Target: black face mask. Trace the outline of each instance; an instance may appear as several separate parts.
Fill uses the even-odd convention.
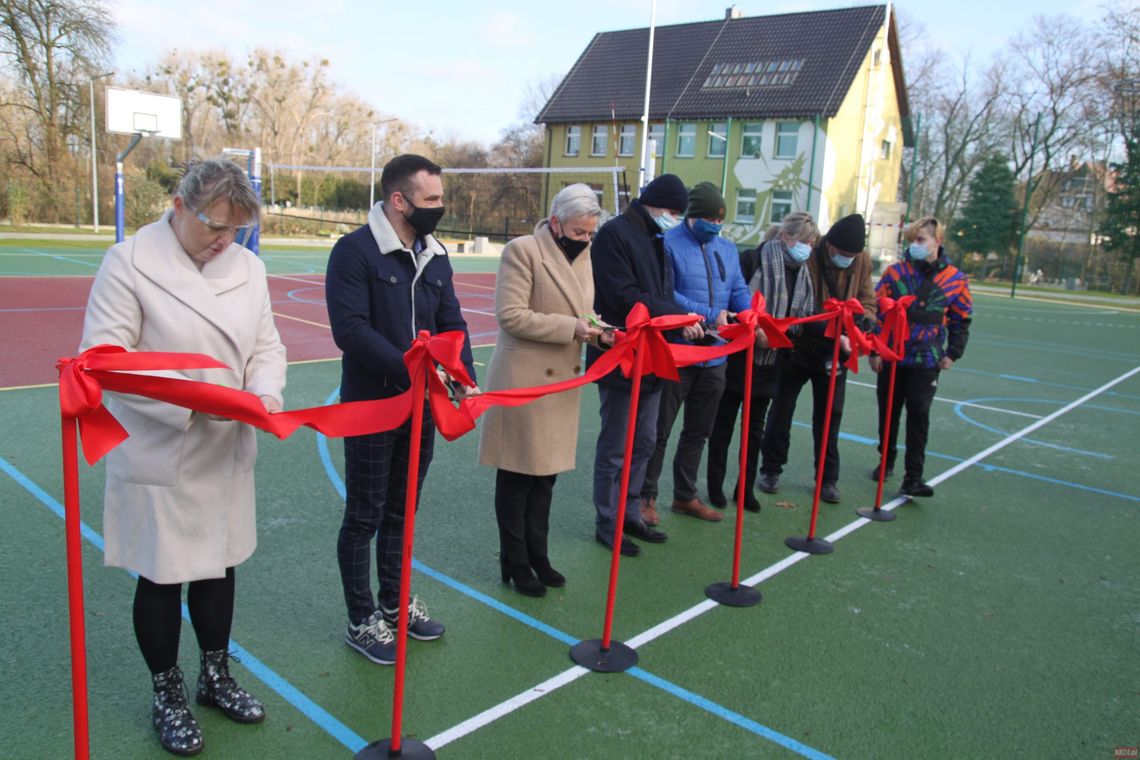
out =
[[[584,241],[572,239],[563,235],[557,238],[556,241],[561,248],[565,252],[569,259],[573,260],[591,244],[589,240]]]
[[[418,207],[405,197],[405,201],[413,212],[405,217],[417,234],[422,237],[433,233],[445,212],[444,207]]]

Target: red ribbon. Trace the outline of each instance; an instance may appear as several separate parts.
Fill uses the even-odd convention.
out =
[[[917,296],[911,295],[902,296],[898,300],[886,295],[881,295],[878,301],[878,309],[882,315],[880,335],[871,336],[877,352],[887,361],[899,361],[903,358],[905,344],[909,337],[909,328],[907,310]]]
[[[851,339],[851,352],[844,363],[853,373],[858,373],[858,361],[860,356],[871,353],[875,346],[857,326],[854,317],[864,313],[863,304],[857,299],[853,298],[842,301],[835,298],[829,298],[824,303],[823,316],[830,321],[825,332],[826,337],[836,340],[844,333]],[[810,321],[810,317],[800,321]]]

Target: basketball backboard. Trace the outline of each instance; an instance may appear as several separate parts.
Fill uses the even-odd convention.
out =
[[[180,140],[182,132],[182,100],[177,97],[113,87],[106,87],[107,132],[126,134],[142,133],[146,135],[176,140]]]

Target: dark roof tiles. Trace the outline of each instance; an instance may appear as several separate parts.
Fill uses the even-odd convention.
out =
[[[867,6],[826,11],[733,19],[658,27],[655,34],[649,119],[748,118],[835,116],[884,20],[886,6]],[[597,34],[534,121],[541,123],[602,120],[637,120],[642,114],[649,29],[645,28]],[[715,64],[804,61],[792,84],[743,87],[703,87]]]

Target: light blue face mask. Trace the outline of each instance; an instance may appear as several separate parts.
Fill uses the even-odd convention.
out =
[[[809,258],[811,251],[811,247],[802,241],[797,241],[794,245],[787,248],[789,256],[796,262],[804,262]]]
[[[922,261],[927,259],[931,253],[930,249],[926,245],[915,243],[911,243],[908,248],[908,254],[911,259],[917,261]]]
[[[663,232],[667,231],[679,225],[680,219],[668,212],[663,212],[662,214],[654,218],[655,221]]]
[[[704,219],[695,219],[691,228],[694,235],[702,244],[706,244],[719,235],[723,224],[710,222]]]
[[[855,257],[850,257],[835,253],[834,252],[831,256],[832,263],[837,267],[841,269],[845,269],[849,267],[854,260]]]

